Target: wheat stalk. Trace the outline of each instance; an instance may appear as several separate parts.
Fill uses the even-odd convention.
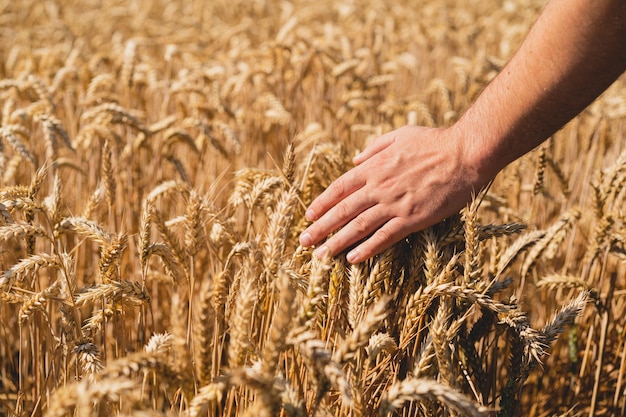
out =
[[[401,408],[406,402],[415,401],[435,400],[438,401],[462,414],[478,417],[485,416],[487,410],[478,406],[462,395],[450,388],[431,380],[415,378],[410,378],[395,383],[391,386],[382,401],[380,409],[380,415],[384,416],[397,409]]]

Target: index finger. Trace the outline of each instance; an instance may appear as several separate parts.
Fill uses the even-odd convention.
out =
[[[355,167],[350,170],[331,183],[329,187],[318,196],[310,205],[305,214],[306,219],[310,221],[315,221],[325,214],[329,210],[341,201],[365,185],[365,176],[358,168],[360,167]]]
[[[376,154],[380,152],[389,146],[395,141],[396,137],[396,131],[392,131],[387,133],[372,140],[368,146],[364,150],[358,154],[353,158],[353,162],[357,165],[359,165]]]

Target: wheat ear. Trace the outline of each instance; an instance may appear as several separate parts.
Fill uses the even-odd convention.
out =
[[[406,402],[421,401],[438,401],[462,415],[468,415],[474,417],[485,417],[487,410],[482,407],[475,404],[463,395],[451,388],[432,380],[415,378],[408,378],[402,381],[399,381],[393,384],[384,395],[379,411],[380,417],[385,416],[394,411],[402,407]]]

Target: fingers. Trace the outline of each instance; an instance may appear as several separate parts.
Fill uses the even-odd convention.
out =
[[[322,258],[327,255],[335,255],[370,235],[379,227],[384,224],[389,218],[387,214],[383,212],[380,205],[368,208],[359,213],[356,217],[352,218],[344,227],[331,237],[319,248],[315,252],[315,256]],[[314,229],[323,219],[322,219],[308,229]],[[332,215],[332,211],[327,214]]]
[[[366,192],[356,192],[347,196],[331,207],[300,235],[300,245],[307,247],[316,244],[330,234],[353,220],[376,203]],[[340,232],[340,235],[344,237],[343,241],[335,237],[335,243],[331,245],[327,242],[324,250],[331,248],[331,253],[337,253],[364,236],[359,229],[352,227],[352,233]],[[361,224],[362,220],[358,220],[356,224]],[[351,237],[351,235],[358,235],[358,237]],[[347,240],[348,243],[340,243]]]
[[[319,219],[327,212],[336,205],[362,187],[365,183],[364,175],[360,175],[360,170],[352,169],[337,179],[321,194],[311,203],[305,214],[308,221],[315,221]]]
[[[310,204],[305,214],[306,220],[317,222],[300,235],[300,244],[306,247],[316,244],[331,233],[344,225],[372,205],[367,201],[371,198],[365,193],[360,193],[354,198],[348,199],[365,185],[368,177],[372,174],[363,165],[359,165],[346,173],[336,180]],[[360,155],[355,156],[355,161],[360,164],[393,144],[396,139],[396,132],[391,132],[375,139]]]
[[[383,251],[413,232],[405,220],[400,218],[393,218],[382,226],[369,238],[352,250],[346,255],[346,259],[349,263],[354,264],[361,262]]]
[[[383,150],[392,144],[395,140],[396,136],[396,132],[390,132],[377,138],[376,138],[360,153],[353,158],[353,163],[356,165],[362,164],[365,161],[370,158],[374,155]]]

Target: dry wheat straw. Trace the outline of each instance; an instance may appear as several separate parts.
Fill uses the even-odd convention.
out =
[[[36,310],[39,310],[44,308],[48,300],[58,295],[60,291],[60,281],[55,281],[51,285],[39,292],[33,295],[21,305],[18,315],[20,326],[23,326]]]
[[[119,276],[119,267],[121,262],[121,258],[127,246],[127,236],[123,234],[112,239],[111,243],[103,246],[101,249],[100,259],[98,265],[102,282],[106,283],[106,282],[118,280]]]
[[[393,354],[398,348],[396,341],[387,333],[376,333],[372,334],[368,342],[368,345],[365,349],[367,354],[371,359],[375,359],[380,353]]]
[[[352,401],[351,389],[347,379],[340,365],[336,361],[332,360],[332,354],[324,347],[325,343],[317,338],[313,331],[308,330],[303,326],[292,330],[289,335],[287,342],[298,348],[312,379],[314,380],[317,391],[315,394],[315,402],[317,406],[320,402],[328,389],[328,384],[334,386],[341,394],[343,403],[348,407]]]
[[[24,295],[11,293],[0,290],[0,300],[4,302],[13,304],[24,303],[28,300],[28,296]]]
[[[540,255],[545,252],[552,253],[554,252],[550,250],[551,246],[557,246],[562,242],[565,237],[565,232],[579,219],[581,214],[579,208],[573,208],[563,214],[559,220],[553,224],[537,242],[533,244],[521,268],[521,276],[525,277]]]
[[[214,309],[212,304],[213,288],[213,284],[212,280],[207,278],[203,280],[200,286],[194,310],[195,313],[193,317],[195,321],[193,327],[193,347],[195,372],[201,385],[209,383],[212,377],[213,362],[211,345],[215,329]]]
[[[37,166],[37,162],[35,157],[28,149],[28,148],[24,142],[18,138],[18,135],[28,134],[23,128],[14,126],[5,126],[0,128],[0,136],[20,155],[25,159],[35,166]]]
[[[438,367],[438,381],[446,386],[457,387],[456,378],[456,368],[453,359],[453,352],[451,346],[454,340],[450,338],[449,330],[452,319],[452,312],[449,303],[442,302],[439,306],[436,314],[431,323],[430,335],[432,336],[432,340]]]
[[[363,314],[364,298],[364,288],[365,280],[364,265],[360,264],[354,264],[350,266],[349,277],[349,291],[348,314],[349,325],[354,329],[361,320]]]
[[[296,206],[297,192],[296,188],[293,187],[282,194],[276,205],[275,209],[270,215],[268,221],[267,232],[264,241],[264,249],[265,255],[263,259],[265,268],[269,278],[275,276],[278,268],[284,261],[284,252],[288,242],[289,233],[293,217],[293,213]]]
[[[11,214],[6,206],[1,202],[0,203],[0,218],[4,224],[10,224],[14,223],[14,221]]]
[[[51,236],[41,227],[28,224],[18,223],[12,223],[4,226],[0,226],[0,241],[7,241],[13,239],[20,238],[39,237],[43,237],[49,240],[53,240]]]
[[[162,262],[167,274],[173,282],[180,283],[185,281],[187,274],[179,259],[175,256],[171,249],[167,244],[157,243],[148,244],[148,247],[143,250],[145,260],[149,259],[151,255],[157,255]]]
[[[313,258],[312,261],[306,298],[300,310],[300,321],[307,327],[314,328],[317,313],[323,313],[324,309],[323,304],[326,290],[327,274],[330,269],[331,260],[328,256],[321,259]]]
[[[284,416],[482,415],[487,411],[465,397],[471,395],[499,416],[569,414],[623,414],[624,353],[621,282],[604,278],[619,275],[625,258],[624,213],[626,153],[620,147],[625,110],[622,79],[538,152],[511,164],[469,208],[361,264],[349,266],[343,256],[318,261],[296,238],[309,225],[303,209],[350,166],[350,155],[376,137],[408,123],[437,127],[450,126],[501,69],[540,9],[539,1],[503,7],[450,5],[443,15],[437,2],[428,1],[416,8],[381,3],[321,4],[255,2],[167,3],[127,7],[109,2],[96,9],[85,3],[80,11],[65,1],[55,5],[16,0],[3,7],[6,28],[3,32],[0,135],[0,321],[3,325],[0,347],[0,414],[62,416]],[[571,334],[587,340],[584,352],[574,337],[545,363],[546,373],[534,376],[535,367],[563,330],[581,317]],[[545,294],[570,295],[572,288],[583,292],[536,329],[529,318],[551,317],[556,304]],[[582,309],[589,298],[601,309],[601,319]],[[522,303],[507,294],[540,297],[546,303]],[[564,203],[582,207],[562,215]],[[601,168],[588,190],[589,174]],[[523,278],[537,277],[535,289]],[[272,157],[283,153],[282,168]],[[527,226],[533,230],[515,238]]]
[[[5,187],[0,190],[0,196],[2,200],[9,200],[19,198],[28,198],[30,193],[31,187],[22,185],[14,185],[16,186]]]
[[[203,203],[202,199],[198,193],[194,190],[191,190],[189,194],[189,198],[185,213],[185,249],[188,256],[193,257],[198,252],[201,240],[204,223],[203,225],[204,220],[202,215]]]
[[[246,277],[244,282],[240,286],[233,312],[230,315],[229,321],[231,338],[228,348],[228,364],[231,369],[237,369],[245,363],[245,357],[252,344],[250,340],[252,328],[253,313],[258,297],[258,292],[257,283],[252,279]]]
[[[124,280],[120,281],[111,281],[93,286],[83,288],[75,297],[75,304],[82,305],[94,303],[102,298],[107,298],[112,301],[119,301],[123,299],[128,302],[139,303],[149,302],[150,298],[143,287],[142,284],[136,281]]]
[[[103,179],[105,194],[109,210],[112,210],[115,203],[116,184],[114,179],[115,175],[112,164],[112,152],[110,144],[108,140],[105,140],[102,146],[101,176]]]
[[[477,216],[478,207],[480,203],[480,199],[474,198],[463,214],[462,220],[464,224],[465,244],[465,251],[464,270],[463,283],[467,285],[478,281],[482,272],[478,234],[478,227]]]
[[[35,254],[21,260],[6,270],[4,274],[0,279],[0,288],[5,289],[5,290],[11,287],[14,283],[23,281],[35,275],[40,269],[49,267],[58,268],[62,266],[62,262],[58,255],[41,253],[39,254]]]
[[[582,312],[589,299],[589,293],[586,291],[582,291],[577,297],[561,308],[554,316],[544,327],[541,331],[543,342],[546,346],[550,346],[557,338],[559,334],[565,331],[565,327],[571,325],[574,321]]]
[[[90,381],[95,381],[96,375],[103,369],[103,365],[101,364],[99,348],[89,340],[85,340],[77,343],[74,349],[82,368],[82,372],[87,375]]]
[[[104,383],[93,381],[86,379],[80,382],[67,385],[59,389],[53,398],[45,414],[45,417],[62,417],[71,413],[75,413],[81,415],[90,415],[95,406],[101,403],[116,402],[123,396],[129,398],[128,393],[137,387],[137,382],[131,380],[126,378],[113,378]]]
[[[57,234],[66,230],[72,230],[90,239],[94,242],[104,246],[109,244],[112,242],[112,238],[111,234],[105,231],[104,228],[97,223],[81,217],[68,217],[61,220],[56,229]]]
[[[200,388],[190,403],[188,411],[188,415],[191,417],[198,417],[206,412],[206,410],[211,403],[220,403],[229,385],[226,381],[215,381]]]
[[[149,217],[151,221],[156,227],[164,241],[166,250],[176,262],[177,264],[184,273],[183,277],[187,278],[188,274],[185,253],[178,238],[172,230],[167,225],[160,211],[154,206],[150,206],[150,212]],[[169,257],[167,262],[169,262]]]
[[[67,149],[73,151],[75,150],[72,142],[68,134],[61,121],[52,115],[44,114],[38,117],[41,121],[43,125],[46,138],[46,140],[51,148],[55,150],[54,152],[47,155],[48,159],[51,160],[56,157],[56,139],[60,138]]]
[[[549,289],[570,288],[582,289],[584,290],[591,291],[592,290],[587,282],[581,278],[577,276],[564,274],[549,274],[539,279],[536,284],[540,289],[544,287]]]
[[[546,154],[548,146],[543,144],[539,149],[537,158],[538,158],[533,188],[533,194],[537,195],[541,192],[544,186],[544,180],[545,170],[548,158]]]
[[[454,390],[436,382],[428,379],[409,378],[395,383],[390,387],[382,401],[379,415],[384,416],[402,407],[407,402],[414,401],[437,400],[461,414],[469,415],[473,417],[483,417],[487,414],[485,409],[476,405],[468,399]]]
[[[50,220],[51,224],[57,224],[61,217],[62,191],[62,181],[60,176],[56,172],[53,179],[52,193],[44,199],[44,205],[46,209],[47,215]]]
[[[505,314],[500,315],[499,319],[501,323],[508,325],[516,334],[523,346],[523,354],[521,358],[527,368],[531,362],[541,363],[541,359],[545,354],[546,346],[538,330],[532,328],[525,314],[518,310],[513,310]],[[515,355],[516,360],[520,359],[520,355]]]
[[[388,297],[382,297],[370,308],[354,330],[341,345],[339,345],[333,354],[333,359],[340,364],[353,360],[360,348],[366,347],[369,342],[372,335],[382,326],[382,322],[390,312],[388,306],[390,301]]]
[[[392,292],[393,285],[398,283],[391,283],[392,278],[394,275],[394,258],[397,252],[395,247],[391,247],[380,254],[377,258],[366,281],[363,291],[363,309],[366,309],[384,294]]]
[[[282,269],[276,282],[279,298],[268,333],[266,342],[262,352],[262,362],[263,372],[268,375],[273,376],[276,372],[280,354],[287,349],[286,337],[290,330],[292,321],[292,315],[294,311],[294,301],[296,296],[296,292],[292,285],[288,274]]]

